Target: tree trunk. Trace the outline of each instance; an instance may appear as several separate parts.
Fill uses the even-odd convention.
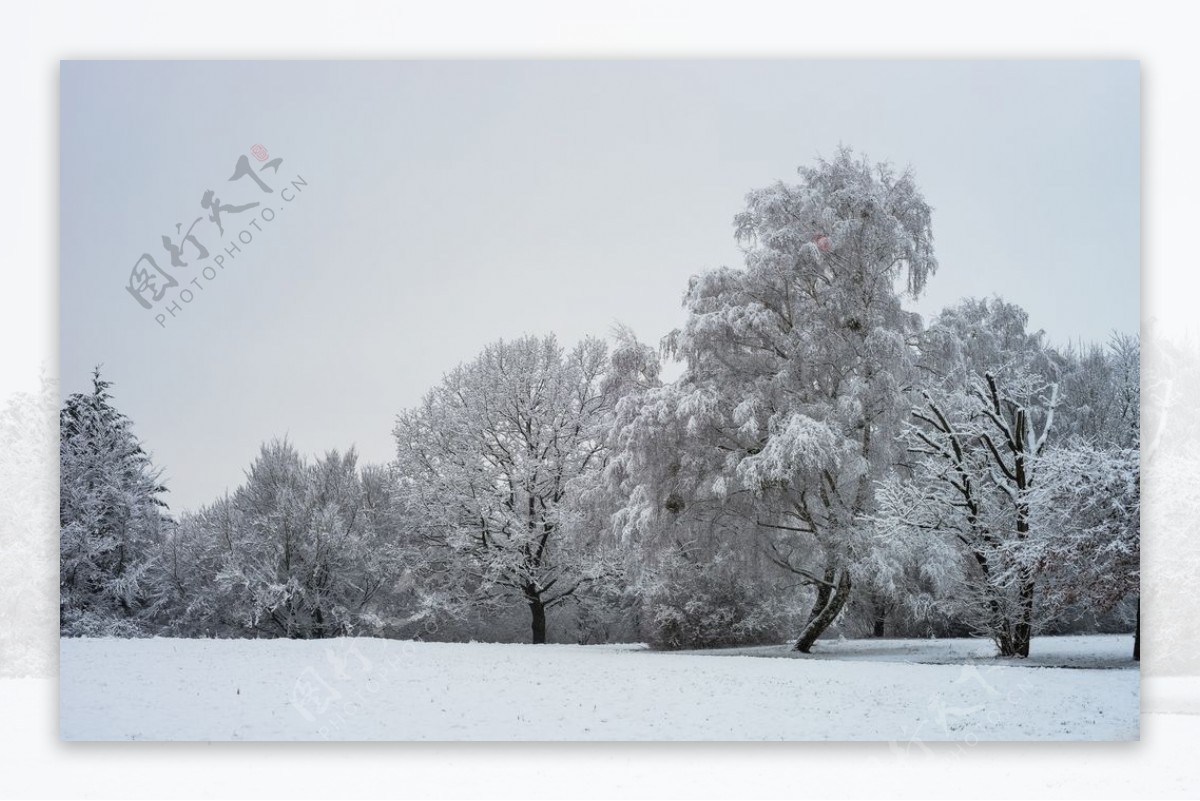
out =
[[[1002,615],[995,621],[993,639],[997,646],[1001,657],[1013,657],[1018,655],[1013,626],[1009,618]]]
[[[544,644],[546,641],[546,615],[544,602],[537,598],[531,598],[529,602],[532,618],[532,644]]]
[[[1000,609],[994,622],[994,633],[993,638],[999,648],[1000,656],[1025,658],[1029,657],[1034,605],[1035,580],[1031,577],[1024,577],[1021,582],[1018,595],[1018,601],[1015,613],[1003,611],[1005,607],[997,603],[996,608]]]
[[[847,602],[851,588],[850,572],[831,567],[826,570],[825,576],[826,584],[820,585],[816,601],[810,614],[809,619],[793,649],[803,653],[810,653],[812,646],[834,621]]]
[[[1140,662],[1140,596],[1137,602],[1137,604],[1135,631],[1134,638],[1133,659]]]
[[[1016,649],[1016,655],[1026,659],[1029,655],[1032,630],[1034,593],[1035,586],[1032,578],[1025,578],[1020,589],[1019,620],[1015,628],[1014,644]]]

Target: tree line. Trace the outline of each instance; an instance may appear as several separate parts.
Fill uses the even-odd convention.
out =
[[[1140,556],[1139,338],[1115,333],[1108,343],[1054,348],[1019,307],[998,297],[963,300],[926,322],[904,307],[937,271],[930,209],[912,177],[844,150],[799,172],[800,180],[752,191],[734,223],[746,264],[694,276],[685,293],[686,322],[654,348],[623,329],[567,347],[551,335],[496,342],[451,372],[394,423],[395,459],[387,465],[359,465],[354,449],[306,460],[286,441],[267,442],[236,491],[176,520],[164,506],[159,474],[97,369],[90,392],[70,395],[61,413],[61,619],[65,635],[268,637],[372,636],[589,642],[642,640],[667,649],[789,641],[805,653],[832,627],[851,636],[987,636],[1005,656],[1028,656],[1033,633],[1125,629],[1136,623]],[[666,359],[683,366],[677,379],[663,379]]]

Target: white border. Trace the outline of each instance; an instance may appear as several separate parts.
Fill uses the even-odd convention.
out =
[[[0,292],[0,395],[34,386],[41,365],[57,366],[57,60],[65,58],[730,57],[1134,58],[1142,60],[1144,125],[1144,315],[1175,331],[1190,330],[1197,279],[1192,271],[1197,178],[1197,31],[1182,12],[1150,11],[1132,3],[1044,3],[823,2],[811,5],[776,2],[588,2],[257,3],[209,0],[170,6],[155,2],[10,4],[0,29],[0,139],[6,159],[0,184],[0,220],[4,220],[4,284]],[[1188,743],[1200,730],[1200,717],[1146,714],[1142,743],[1130,745],[979,746],[969,751],[898,756],[882,745],[561,745],[425,746],[395,744],[289,745],[64,745],[57,741],[57,683],[47,679],[0,680],[0,793],[23,797],[446,797],[461,795],[526,798],[636,796],[674,797],[886,796],[1165,795],[1200,793],[1200,771]],[[1193,593],[1178,593],[1181,614]]]

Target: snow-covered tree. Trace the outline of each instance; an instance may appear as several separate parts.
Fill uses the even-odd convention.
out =
[[[905,470],[890,481],[881,494],[880,530],[883,548],[898,554],[922,548],[926,575],[937,575],[942,590],[941,607],[952,606],[976,629],[993,637],[1004,655],[1027,656],[1033,627],[1045,627],[1080,613],[1103,614],[1137,591],[1139,542],[1139,349],[1137,336],[1114,335],[1107,348],[1086,347],[1063,354],[1046,345],[1042,332],[1027,330],[1027,315],[1018,306],[996,299],[967,299],[941,313],[922,336],[922,396],[904,437],[910,454]]]
[[[673,548],[661,553],[645,574],[645,585],[640,588],[645,607],[645,639],[652,647],[669,650],[772,644],[789,635],[794,616],[789,605],[792,598],[757,580],[761,577],[747,571],[744,559],[727,545],[721,545],[713,555],[702,555]]]
[[[156,631],[167,636],[191,637],[195,636],[216,637],[262,636],[265,632],[255,629],[248,624],[243,596],[218,583],[217,579],[231,561],[241,558],[235,546],[241,539],[240,529],[241,519],[229,494],[194,512],[184,512],[176,524],[167,526],[161,543],[149,560],[146,583],[149,589],[147,605]]]
[[[1069,403],[1064,404],[1058,425],[1069,436],[1063,447],[1052,452],[1049,466],[1055,478],[1045,484],[1049,491],[1045,512],[1055,518],[1051,530],[1058,535],[1049,546],[1048,564],[1060,568],[1052,572],[1046,591],[1052,609],[1084,609],[1093,614],[1105,614],[1127,599],[1134,598],[1134,657],[1140,659],[1140,625],[1141,395],[1141,348],[1138,334],[1114,333],[1105,345],[1086,345],[1068,353],[1062,386]],[[1147,463],[1156,462],[1153,443]]]
[[[139,633],[147,589],[144,582],[150,553],[160,544],[166,514],[159,474],[132,429],[132,422],[113,406],[108,383],[95,368],[91,393],[75,393],[68,397],[60,414],[60,609],[62,633],[70,635],[97,634],[132,634]]]
[[[1043,618],[1083,609],[1094,614],[1108,612],[1128,597],[1138,595],[1140,579],[1140,519],[1141,507],[1139,449],[1103,447],[1078,439],[1048,452],[1041,461],[1039,482],[1031,500],[1033,514],[1042,522],[1033,538],[1013,555],[1029,571],[1043,576],[1038,591]]]
[[[1062,382],[1063,396],[1071,398],[1071,403],[1064,406],[1058,424],[1063,434],[1075,436],[1100,447],[1123,449],[1136,448],[1140,443],[1141,389],[1140,340],[1137,334],[1114,333],[1106,344],[1082,345],[1065,354]]]
[[[395,574],[397,552],[388,530],[379,525],[380,508],[367,494],[354,451],[331,452],[309,464],[285,441],[276,440],[264,445],[238,491],[183,519],[159,549],[153,568],[158,596],[156,606],[165,622],[177,633],[197,634],[275,636],[304,639],[375,633],[383,627],[375,602]]]
[[[580,524],[585,516],[576,502],[604,468],[608,453],[607,434],[611,411],[631,371],[611,367],[605,343],[589,338],[567,352],[551,337],[529,337],[491,344],[474,360],[456,368],[413,409],[398,415],[396,426],[398,496],[405,510],[405,522],[426,549],[422,583],[442,607],[522,604],[529,608],[533,643],[547,641],[547,611],[572,599],[582,588],[611,574],[613,566],[596,541],[595,527]],[[623,355],[636,363],[636,352]]]
[[[894,477],[881,494],[881,509],[876,519],[885,542],[890,538],[903,549],[911,548],[913,538],[928,537],[944,547],[938,560],[944,586],[949,554],[957,552],[964,556],[957,597],[970,624],[993,638],[1004,656],[1027,656],[1035,619],[1035,594],[1041,563],[1028,555],[1048,521],[1038,517],[1034,508],[1034,493],[1060,401],[1057,374],[1060,359],[1043,345],[1041,332],[1026,332],[1027,315],[1017,307],[997,299],[990,301],[967,300],[940,315],[923,336],[924,391],[902,438],[907,447],[907,475]]]
[[[777,565],[813,590],[814,601],[795,643],[805,653],[838,615],[850,595],[853,566],[866,542],[864,517],[873,511],[875,482],[894,462],[895,435],[907,406],[902,391],[909,381],[918,319],[901,308],[901,290],[915,297],[935,270],[929,209],[910,173],[898,174],[841,149],[834,158],[800,170],[800,184],[778,184],[751,192],[735,223],[746,261],[744,269],[724,268],[693,278],[686,295],[687,323],[667,338],[666,349],[686,366],[676,383],[633,395],[619,414],[617,435],[623,446],[616,477],[628,489],[629,503],[618,519],[626,533],[657,531],[662,538],[690,540],[697,531],[718,529],[721,537],[759,548]]]
[[[975,624],[995,639],[1003,656],[1027,656],[1034,623],[1034,599],[1039,563],[1026,558],[1036,524],[1046,524],[1034,515],[1032,493],[1040,477],[1039,468],[1058,402],[1056,386],[1027,382],[1002,386],[990,372],[973,389],[958,414],[929,396],[926,408],[913,413],[921,423],[910,430],[910,452],[915,459],[914,478],[908,487],[907,506],[890,508],[892,524],[920,528],[961,542],[974,565],[969,569],[968,596],[983,615]]]

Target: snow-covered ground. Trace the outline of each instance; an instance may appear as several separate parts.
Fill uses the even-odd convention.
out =
[[[1119,653],[1130,644],[1127,637],[1040,638],[1033,643],[1044,664],[1107,664],[1107,669],[1038,667],[989,658],[988,644],[975,641],[867,641],[822,643],[816,658],[782,659],[784,648],[682,653],[651,652],[640,646],[452,644],[360,639],[306,641],[69,639],[61,642],[60,736],[72,740],[880,740],[906,749],[931,741],[1036,740],[1126,740],[1138,738],[1139,670]]]
[[[1035,638],[1029,658],[1006,660],[995,657],[997,649],[989,639],[898,639],[820,640],[809,655],[800,654],[787,645],[721,649],[702,652],[690,651],[681,653],[702,653],[714,655],[738,655],[786,658],[898,662],[914,664],[962,664],[970,662],[1028,667],[1107,668],[1136,668],[1137,664],[1132,660],[1133,635],[1098,635],[1094,636],[1064,636]]]

